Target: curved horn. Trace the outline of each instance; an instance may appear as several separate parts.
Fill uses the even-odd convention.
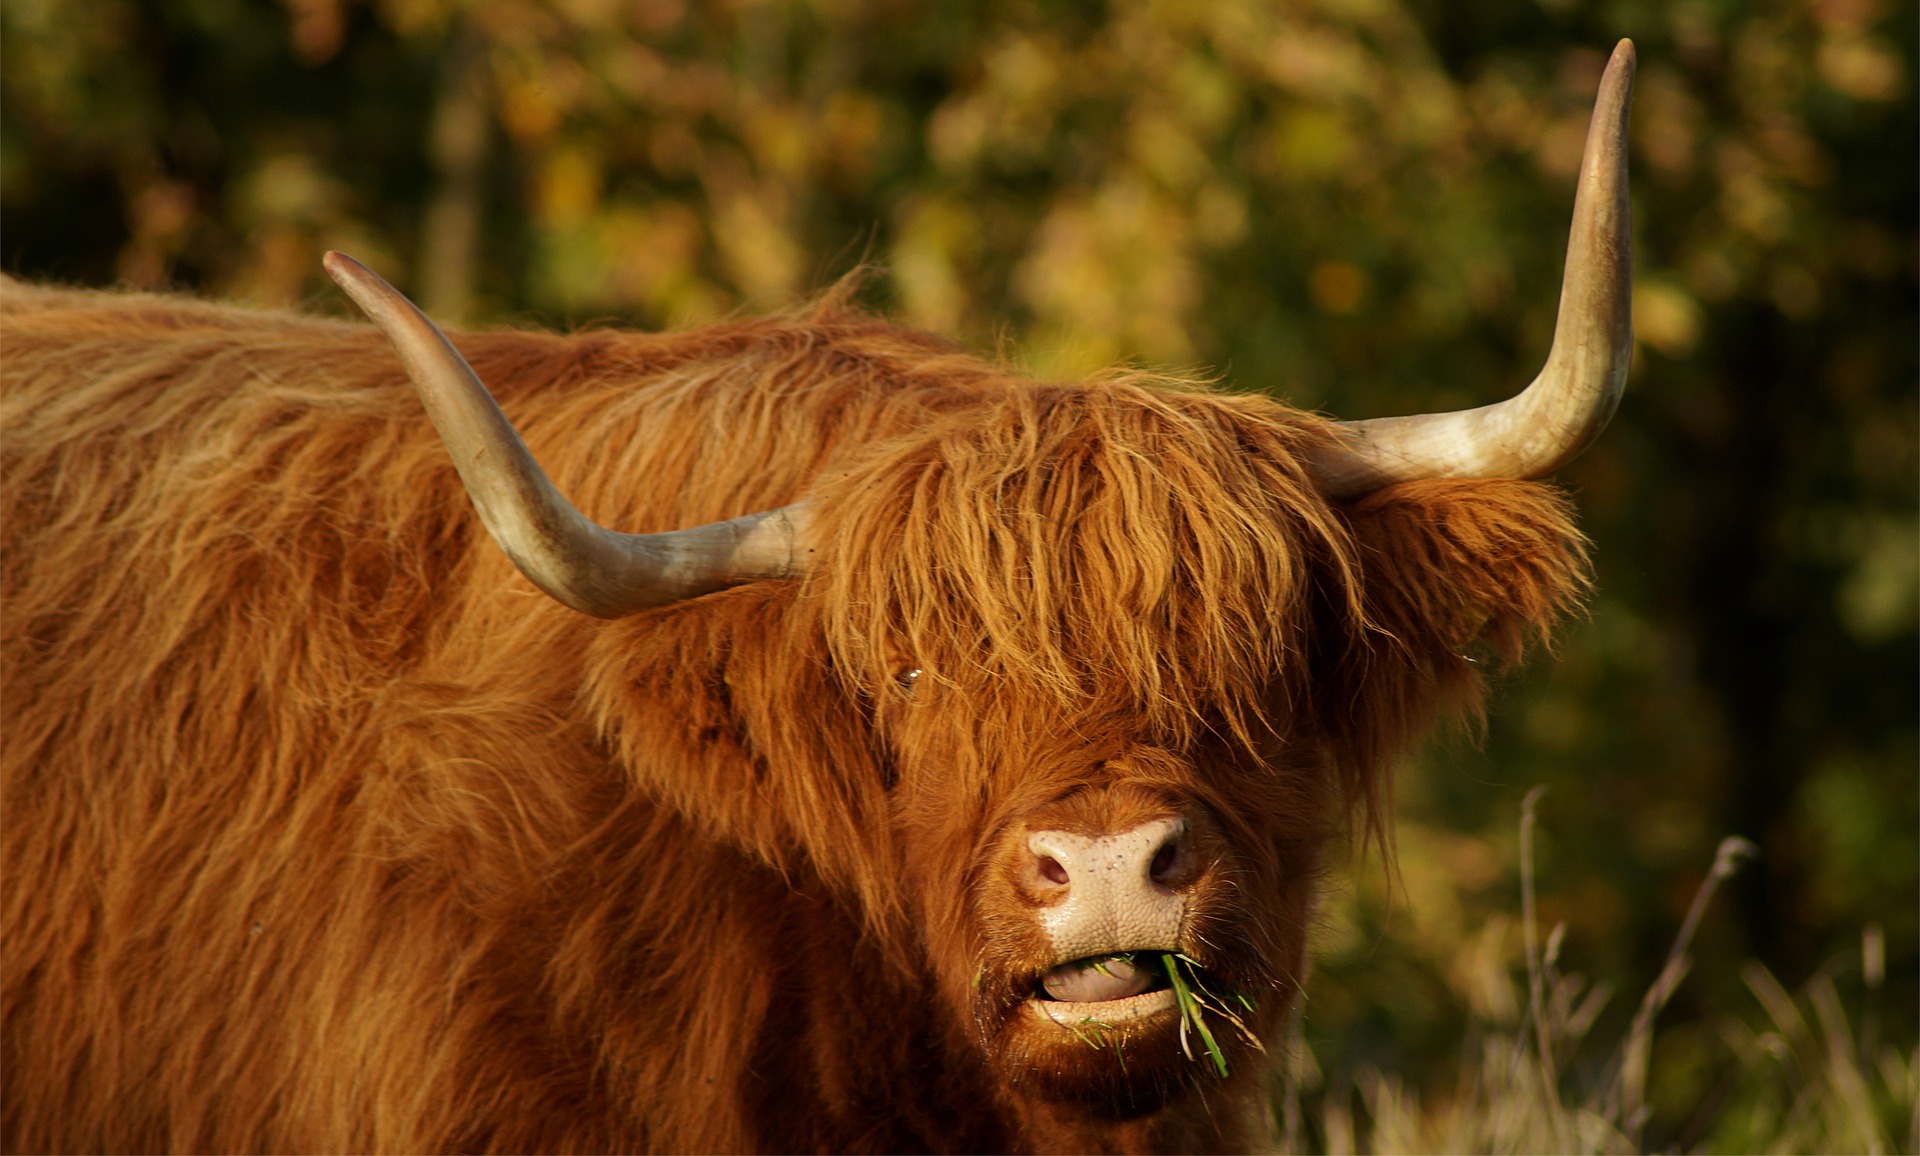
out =
[[[473,504],[494,539],[526,577],[556,600],[587,614],[612,619],[757,579],[798,577],[804,568],[806,511],[804,503],[678,531],[638,535],[609,531],[583,516],[558,492],[468,364],[426,316],[376,274],[341,252],[327,252],[323,266],[386,335],[403,362],[457,468]]]
[[[1601,81],[1583,155],[1554,340],[1543,370],[1524,392],[1503,402],[1465,411],[1339,423],[1342,437],[1309,463],[1310,472],[1330,499],[1354,498],[1393,482],[1438,477],[1537,477],[1552,472],[1583,450],[1604,428],[1618,404],[1631,356],[1631,264],[1626,129],[1636,57],[1631,40],[1619,42]]]

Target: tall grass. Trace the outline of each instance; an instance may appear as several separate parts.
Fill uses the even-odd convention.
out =
[[[1501,948],[1509,929],[1502,921],[1486,928],[1472,966],[1494,1005],[1514,1009],[1513,1017],[1476,1016],[1455,1087],[1421,1091],[1373,1067],[1322,1074],[1295,1014],[1277,1107],[1281,1151],[1343,1153],[1640,1153],[1648,1150],[1649,1094],[1659,1016],[1690,970],[1692,939],[1716,891],[1755,850],[1742,838],[1723,839],[1658,976],[1641,998],[1624,1035],[1611,1041],[1591,1038],[1612,991],[1561,969],[1562,924],[1540,939],[1535,917],[1532,842],[1537,788],[1523,803],[1520,843],[1525,980],[1508,969]],[[1732,1060],[1719,1085],[1700,1102],[1690,1122],[1661,1146],[1672,1151],[1785,1153],[1883,1153],[1920,1151],[1920,1048],[1905,1052],[1880,1040],[1877,1007],[1884,976],[1884,940],[1877,926],[1867,928],[1858,959],[1836,960],[1792,994],[1761,964],[1749,962],[1742,973],[1755,1004],[1725,1017],[1719,1029]],[[1865,993],[1864,1006],[1848,1013],[1833,977],[1857,962]]]

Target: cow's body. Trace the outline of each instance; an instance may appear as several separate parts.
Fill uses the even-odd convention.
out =
[[[723,1149],[1007,1143],[974,1113],[894,1114],[899,1081],[929,1079],[969,1100],[984,1094],[978,1071],[934,1060],[949,1040],[896,1014],[833,1068],[834,1037],[873,1018],[851,997],[824,1016],[803,994],[826,981],[863,1000],[902,986],[828,888],[724,845],[634,780],[679,770],[624,771],[591,713],[595,667],[617,661],[599,624],[546,602],[483,541],[417,399],[372,329],[164,300],[10,289],[6,299],[6,1109],[10,1150]],[[491,337],[477,353],[529,429],[591,431],[596,444],[558,472],[605,512],[657,527],[791,496],[842,437],[879,438],[915,421],[924,405],[962,405],[992,380],[902,394],[898,377],[930,351],[878,325],[829,332],[802,324],[683,339]],[[789,356],[801,369],[785,397],[754,387]],[[745,590],[718,617],[751,622],[770,590]],[[644,646],[698,645],[700,626]],[[700,679],[661,654],[657,677]],[[803,377],[869,377],[807,392]]]
[[[1157,1037],[1133,1040],[1130,1077],[1009,1023],[1040,969],[999,833],[1040,807],[1064,830],[1123,829],[1176,795],[1231,884],[1190,915],[1209,965],[1259,1002],[1250,1027],[1271,1040],[1295,987],[1321,841],[1437,713],[1472,707],[1478,683],[1458,650],[1482,638],[1508,652],[1578,590],[1578,541],[1550,490],[1524,481],[1413,482],[1338,508],[1315,494],[1299,464],[1328,424],[1262,400],[1129,382],[1038,385],[829,302],[810,315],[664,336],[482,334],[457,339],[565,492],[620,530],[664,530],[811,497],[821,565],[805,582],[760,582],[607,624],[539,595],[486,540],[386,343],[369,327],[165,299],[9,287],[5,290],[5,1143],[10,1150],[862,1150],[1236,1146],[1258,1139],[1264,1060],[1234,1041],[1225,1082]],[[891,678],[905,666],[927,671],[911,698]]]

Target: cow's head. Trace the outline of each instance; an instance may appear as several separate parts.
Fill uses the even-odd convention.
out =
[[[1270,1037],[1299,980],[1313,882],[1325,839],[1354,816],[1378,824],[1379,769],[1440,716],[1476,705],[1473,648],[1508,658],[1581,588],[1581,542],[1554,492],[1522,480],[1553,471],[1599,433],[1620,395],[1631,345],[1624,133],[1634,54],[1623,42],[1603,81],[1580,182],[1555,343],[1540,377],[1515,399],[1466,412],[1334,424],[1259,398],[1162,389],[1138,378],[1014,389],[880,446],[848,449],[796,505],[669,534],[621,535],[587,522],[552,486],[471,371],[422,314],[357,263],[330,253],[327,267],[395,342],[494,537],[534,583],[571,607],[607,618],[634,616],[596,661],[617,666],[654,647],[637,681],[628,665],[603,680],[602,723],[659,776],[655,789],[725,837],[777,864],[800,857],[852,897],[880,936],[907,927],[949,1010],[1017,1098],[1120,1119],[1150,1111],[1181,1087],[1230,1072]],[[659,612],[682,616],[673,631],[651,631]],[[661,734],[697,736],[676,756]]]
[[[815,526],[821,562],[789,612],[827,640],[826,660],[849,697],[868,702],[889,777],[888,822],[916,928],[954,1014],[974,1025],[1005,1086],[1123,1116],[1148,1110],[1190,1082],[1261,1068],[1248,1053],[1275,1032],[1297,986],[1322,846],[1355,811],[1366,818],[1385,764],[1442,714],[1476,702],[1475,657],[1508,657],[1581,588],[1581,542],[1554,490],[1523,481],[1430,479],[1331,504],[1308,464],[1341,434],[1329,424],[1263,400],[1108,383],[1026,389],[873,456],[823,484]]]

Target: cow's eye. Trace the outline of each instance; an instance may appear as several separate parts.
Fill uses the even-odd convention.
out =
[[[911,696],[915,689],[916,685],[922,674],[922,670],[916,667],[900,671],[895,677],[896,682],[902,691]]]

